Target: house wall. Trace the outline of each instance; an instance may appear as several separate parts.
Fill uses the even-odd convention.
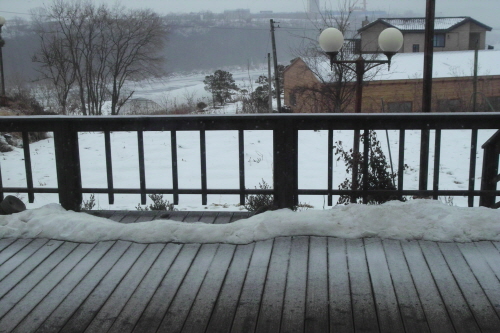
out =
[[[388,27],[382,23],[378,23],[366,30],[361,33],[361,48],[362,52],[374,52],[378,50],[378,37],[381,32]]]
[[[306,113],[322,112],[320,105],[322,103],[317,103],[317,94],[311,91],[307,92],[302,91],[301,87],[308,87],[319,86],[320,82],[307,66],[302,59],[298,58],[289,66],[285,69],[284,76],[284,104],[292,108],[293,112],[308,112]]]
[[[470,40],[470,33],[480,33],[480,38],[479,49],[481,50],[486,48],[486,30],[482,27],[472,22],[467,22],[463,24],[445,34],[445,47],[434,47],[434,52],[445,51],[453,51],[468,50],[472,49],[469,44]],[[386,26],[380,23],[378,23],[366,31],[362,32],[361,37],[362,50],[368,52],[373,52],[377,50],[378,46],[378,36],[380,33]],[[401,51],[399,52],[406,53],[413,52],[413,44],[419,44],[419,52],[424,52],[425,36],[425,32],[403,32],[404,36],[404,43]]]
[[[362,110],[367,113],[388,112],[421,112],[421,106],[423,83],[422,79],[409,79],[407,80],[389,80],[365,82],[363,92]],[[291,108],[292,112],[301,113],[331,112],[332,108],[326,105],[318,93],[301,90],[300,94],[296,87],[305,86],[317,87],[321,84],[301,59],[297,59],[284,73],[284,86],[285,104]],[[473,85],[472,77],[455,77],[451,78],[437,78],[433,80],[432,112],[448,112],[455,111],[466,112],[471,110],[471,101]],[[478,93],[477,97],[478,111],[492,111],[484,97],[488,98],[494,109],[500,111],[500,75],[494,76],[479,76],[478,81]],[[354,100],[347,108],[347,112],[354,112]]]

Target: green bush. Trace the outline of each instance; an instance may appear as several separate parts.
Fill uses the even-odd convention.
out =
[[[137,210],[142,211],[147,211],[149,210],[154,211],[158,210],[159,211],[175,211],[174,204],[169,202],[168,200],[164,200],[162,194],[151,194],[150,193],[149,198],[154,202],[148,206],[147,206],[143,208],[139,203],[136,207]]]
[[[370,147],[369,151],[368,172],[368,190],[396,190],[394,183],[397,174],[389,171],[390,168],[385,155],[382,150],[380,142],[378,139],[375,131],[369,131],[369,141]],[[338,140],[333,147],[336,155],[339,155],[337,161],[342,160],[345,162],[347,174],[352,174],[353,167],[358,168],[358,184],[357,188],[353,188],[352,177],[348,177],[344,182],[339,185],[339,189],[344,190],[359,190],[363,189],[363,171],[364,158],[362,153],[358,153],[358,157],[354,155],[353,149],[347,150],[342,146],[342,142]],[[388,201],[398,199],[397,195],[387,194],[372,194],[368,196],[367,204],[381,204]],[[351,202],[351,195],[341,195],[337,204],[347,204]],[[356,203],[362,203],[362,195],[355,196]],[[364,143],[364,137],[361,135],[361,142]],[[401,199],[405,202],[405,197]]]

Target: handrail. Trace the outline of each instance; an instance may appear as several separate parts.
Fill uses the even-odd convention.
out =
[[[176,205],[180,194],[202,194],[202,204],[206,204],[206,194],[239,194],[242,202],[247,194],[273,194],[277,207],[291,207],[298,203],[298,196],[307,194],[316,195],[327,195],[330,206],[332,195],[342,194],[366,196],[370,193],[384,192],[373,190],[334,190],[330,184],[326,190],[298,189],[298,132],[304,130],[362,130],[400,130],[400,161],[404,161],[404,130],[487,129],[500,129],[500,113],[489,113],[373,114],[284,114],[212,115],[132,116],[91,116],[87,117],[65,116],[34,116],[0,117],[0,132],[23,132],[26,137],[28,132],[54,132],[58,188],[37,188],[28,182],[26,188],[3,187],[0,182],[0,197],[5,192],[27,192],[32,203],[34,193],[58,193],[61,204],[68,209],[78,210],[82,200],[82,193],[108,193],[110,203],[114,202],[114,193],[141,193],[141,202],[145,203],[146,193],[158,193],[173,194]],[[170,131],[174,143],[177,131],[200,131],[202,183],[199,189],[179,189],[177,184],[176,145],[172,144],[172,167],[173,187],[166,189],[148,189],[144,183],[143,152],[143,143],[141,139],[143,131]],[[211,189],[207,187],[204,145],[205,132],[215,130],[238,130],[240,169],[240,180],[239,189]],[[274,172],[273,189],[266,190],[245,188],[243,134],[244,130],[273,130]],[[109,135],[113,131],[137,131],[138,138],[140,174],[141,184],[139,189],[118,189],[113,186]],[[107,188],[82,188],[78,144],[78,132],[92,132],[101,130],[105,135],[105,142],[108,183]],[[466,190],[440,190],[437,183],[432,190],[419,191],[403,189],[401,166],[398,175],[397,197],[408,195],[430,196],[445,195],[465,195],[470,197],[494,197],[500,195],[499,191],[492,187],[476,190],[473,186]],[[31,165],[25,160],[28,179],[31,174]],[[25,154],[29,155],[29,145],[25,145]],[[331,159],[331,143],[328,153]],[[327,178],[331,179],[331,167]],[[436,141],[436,148],[441,144]]]

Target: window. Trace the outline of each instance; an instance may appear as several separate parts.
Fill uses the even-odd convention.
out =
[[[296,95],[295,93],[291,93],[289,99],[290,105],[295,106],[297,105]]]
[[[445,34],[435,34],[434,37],[433,42],[433,46],[436,47],[445,47]]]
[[[413,52],[420,52],[419,49],[419,44],[413,44],[412,51]]]
[[[387,102],[388,111],[391,113],[408,113],[412,112],[412,102],[389,102],[388,104]]]

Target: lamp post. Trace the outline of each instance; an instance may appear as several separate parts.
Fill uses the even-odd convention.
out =
[[[369,68],[384,64],[387,64],[390,70],[391,59],[399,50],[403,44],[403,35],[397,28],[387,28],[380,33],[378,40],[379,47],[386,56],[388,60],[366,60],[361,55],[355,60],[337,60],[336,57],[344,43],[344,38],[342,32],[335,28],[327,28],[319,35],[319,42],[320,46],[330,58],[330,64],[333,70],[333,64],[339,64],[344,66],[350,70],[354,71],[356,75],[356,86],[355,113],[361,113],[362,107],[363,79],[364,74],[367,70],[366,65],[373,65]],[[354,160],[352,174],[352,189],[355,190],[358,188],[358,174],[357,161],[359,158],[359,144],[360,130],[356,129],[354,135],[353,156]],[[350,197],[353,204],[356,200],[355,194]],[[354,69],[349,65],[354,64]]]
[[[5,26],[6,21],[4,17],[0,16],[0,58],[1,84],[1,97],[5,99],[5,88],[4,75],[3,60],[2,49],[5,44],[5,42],[1,36],[1,31],[4,24]]]

